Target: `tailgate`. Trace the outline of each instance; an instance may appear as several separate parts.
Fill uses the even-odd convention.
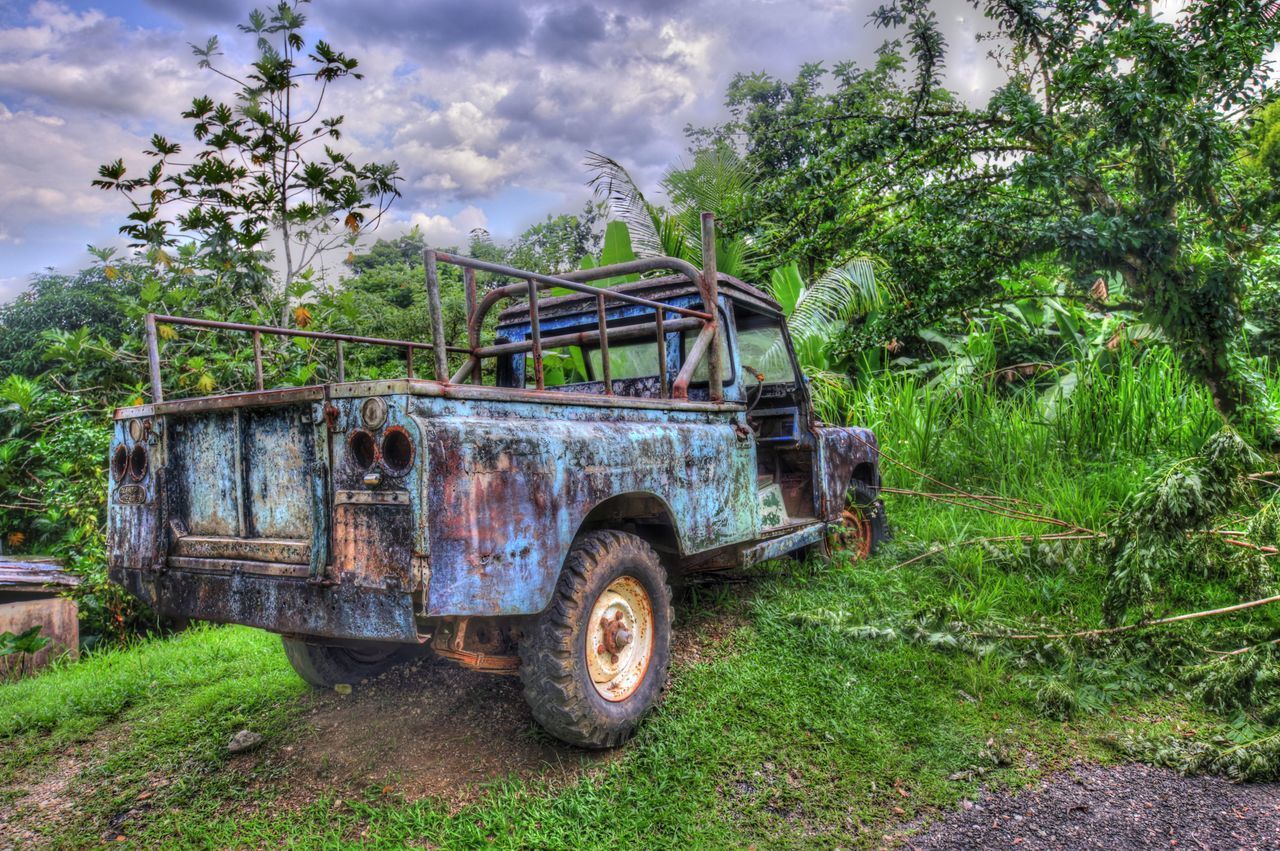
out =
[[[310,403],[294,405],[214,411],[172,417],[169,422],[168,470],[170,475],[171,515],[176,538],[169,556],[178,559],[217,559],[238,562],[307,565],[312,561],[313,543],[323,539],[323,508],[327,501],[325,441],[318,440]]]

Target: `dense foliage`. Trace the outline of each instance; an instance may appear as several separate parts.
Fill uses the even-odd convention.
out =
[[[1152,15],[1150,4],[1093,0],[983,0],[970,4],[988,21],[987,42],[1005,80],[982,106],[973,106],[941,84],[949,53],[934,10],[926,0],[900,0],[882,6],[873,17],[880,25],[899,29],[906,43],[891,42],[873,66],[805,67],[792,83],[761,75],[739,75],[728,90],[729,125],[692,133],[702,146],[737,146],[760,179],[759,189],[738,212],[740,227],[758,231],[812,272],[859,251],[882,256],[905,295],[890,333],[898,336],[1004,294],[1001,280],[1030,262],[1061,267],[1065,297],[1129,307],[1162,332],[1195,377],[1207,384],[1221,413],[1262,441],[1277,441],[1277,419],[1242,336],[1242,303],[1275,231],[1274,138],[1267,106],[1276,91],[1271,52],[1280,33],[1273,2],[1189,2],[1173,15]]]

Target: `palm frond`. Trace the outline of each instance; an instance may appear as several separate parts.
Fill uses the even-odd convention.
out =
[[[804,290],[789,317],[788,324],[793,336],[802,337],[818,334],[828,334],[833,326],[847,323],[851,318],[878,310],[884,305],[888,295],[877,277],[874,263],[867,259],[856,259],[826,271],[814,284]]]
[[[633,248],[638,256],[658,256],[664,253],[662,241],[659,232],[661,225],[661,217],[658,209],[649,203],[627,170],[615,160],[603,154],[588,150],[585,163],[591,175],[588,183],[597,197],[607,203],[614,218],[625,223],[629,229]]]
[[[677,212],[693,262],[701,263],[701,213],[708,210],[722,220],[731,216],[746,202],[754,185],[754,176],[744,160],[729,147],[698,151],[690,166],[673,169],[664,177],[662,185]],[[767,252],[763,245],[740,235],[731,239],[717,238],[717,269],[721,272],[743,278],[754,278],[764,264]]]

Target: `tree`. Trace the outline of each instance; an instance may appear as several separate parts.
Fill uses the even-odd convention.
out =
[[[254,10],[240,30],[255,37],[258,59],[241,75],[219,67],[220,46],[216,36],[193,49],[201,67],[238,86],[233,105],[202,94],[181,115],[190,121],[199,152],[182,160],[183,146],[156,133],[144,153],[155,161],[140,177],[128,177],[122,159],[102,166],[94,186],[123,193],[133,208],[120,230],[162,263],[170,260],[166,249],[183,240],[199,240],[202,249],[226,266],[260,266],[268,249],[267,238],[273,233],[282,244],[285,293],[322,252],[354,241],[377,224],[399,192],[397,164],[359,163],[330,144],[341,139],[344,116],[322,117],[320,113],[329,86],[348,77],[360,80],[357,61],[318,39],[309,48],[302,32],[307,18],[299,11],[308,0],[284,0],[270,10]],[[286,302],[282,321],[287,325],[290,311]]]
[[[777,241],[823,264],[849,252],[870,252],[885,258],[904,295],[902,313],[920,323],[1000,295],[1000,275],[1027,262],[1052,260],[1069,270],[1075,299],[1122,300],[1165,334],[1192,374],[1206,384],[1220,413],[1272,445],[1280,441],[1273,411],[1242,345],[1241,294],[1252,263],[1274,235],[1277,212],[1275,185],[1238,153],[1248,139],[1250,116],[1276,93],[1270,58],[1280,27],[1275,3],[1193,0],[1165,20],[1153,14],[1149,4],[1098,0],[971,0],[990,23],[991,54],[1008,79],[982,106],[970,106],[940,84],[949,50],[928,0],[894,0],[873,13],[877,24],[902,30],[905,42],[891,42],[871,70],[839,65],[834,92],[822,92],[810,71],[789,88],[763,77],[736,80],[740,117],[731,131],[746,131],[748,160],[765,168],[761,191]],[[896,53],[905,43],[910,65]],[[1120,286],[1097,288],[1099,278]]]
[[[507,253],[506,262],[519,268],[550,274],[577,268],[584,257],[592,255],[599,249],[601,240],[598,226],[604,218],[605,211],[602,205],[587,202],[581,214],[576,215],[567,213],[554,216],[548,215],[544,221],[532,225],[519,235]]]
[[[693,163],[686,167],[669,169],[661,184],[671,203],[670,210],[649,201],[624,166],[606,155],[589,151],[586,164],[592,176],[589,182],[600,199],[607,203],[615,219],[625,225],[636,254],[641,257],[665,255],[682,259],[698,266],[702,265],[701,212],[713,212],[726,227],[721,227],[716,242],[718,272],[750,279],[762,273],[767,253],[762,245],[735,231],[733,225],[751,193],[753,182],[751,172],[736,151],[726,145],[715,145],[696,152]]]
[[[94,337],[104,337],[118,345],[126,332],[126,312],[123,305],[126,300],[136,300],[141,287],[138,278],[125,267],[101,264],[89,267],[73,274],[65,274],[49,271],[34,276],[30,287],[10,303],[0,306],[0,378],[12,373],[33,379],[47,368],[42,336],[49,332],[86,330]]]

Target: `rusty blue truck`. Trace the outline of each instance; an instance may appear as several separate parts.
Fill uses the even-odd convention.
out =
[[[728,569],[842,543],[866,555],[885,532],[876,440],[871,430],[819,424],[778,304],[763,291],[715,270],[714,223],[705,217],[703,269],[669,256],[550,276],[432,250],[423,257],[431,323],[429,341],[401,341],[166,316],[146,317],[152,399],[116,412],[110,462],[109,563],[112,579],[163,615],[254,626],[282,635],[285,652],[300,676],[319,688],[356,682],[406,658],[429,651],[479,671],[519,674],[535,720],[558,738],[583,747],[611,747],[624,741],[659,698],[668,674],[673,616],[671,582],[698,572]],[[169,323],[251,335],[257,385],[251,390],[197,398],[165,399],[161,327]],[[304,387],[263,387],[262,339],[269,334],[326,338],[337,344],[336,381]],[[361,344],[396,347],[405,351],[405,378],[347,382],[342,347]],[[466,298],[466,341],[446,341],[440,301],[440,272],[445,264],[461,268]],[[414,356],[427,359],[432,378],[417,376]],[[604,287],[591,283],[625,276],[633,280]]]

